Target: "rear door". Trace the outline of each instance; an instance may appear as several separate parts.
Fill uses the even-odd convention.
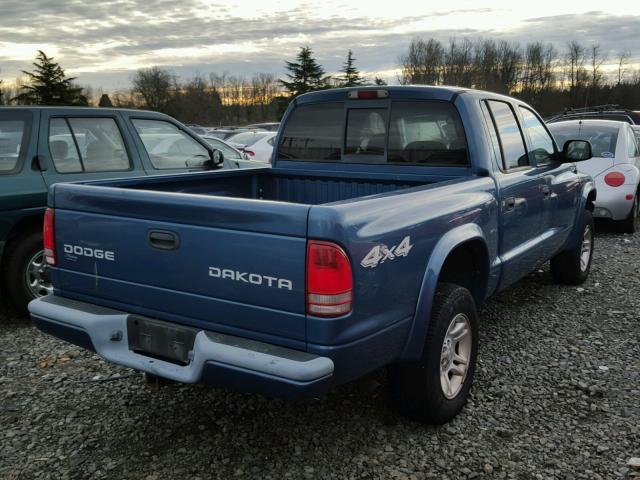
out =
[[[552,136],[535,112],[526,106],[520,105],[518,109],[521,116],[530,162],[544,179],[543,191],[544,195],[543,201],[544,207],[541,221],[543,242],[543,254],[546,259],[553,256],[565,243],[572,230],[576,217],[576,207],[581,191],[576,168],[573,163],[561,163]]]
[[[503,264],[502,287],[510,284],[527,274],[537,266],[542,256],[541,240],[543,214],[545,198],[544,188],[546,184],[544,177],[531,163],[525,147],[524,137],[513,106],[507,102],[495,100],[489,100],[484,103],[485,112],[489,117],[491,136],[499,161],[499,168],[495,175],[499,186],[501,199],[501,222],[502,226],[500,251]]]
[[[43,109],[41,116],[38,154],[44,167],[43,175],[47,186],[60,182],[94,179],[129,177],[145,175],[136,150],[132,148],[132,142],[117,111],[111,110],[57,109],[53,110]]]

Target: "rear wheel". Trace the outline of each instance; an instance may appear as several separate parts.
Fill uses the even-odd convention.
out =
[[[584,210],[581,228],[581,240],[575,248],[562,252],[551,259],[551,272],[556,282],[571,285],[577,285],[582,283],[587,279],[590,269],[593,255],[594,237],[594,224],[591,212]]]
[[[33,232],[19,240],[5,253],[8,255],[7,266],[4,279],[4,289],[11,305],[19,314],[27,314],[27,305],[33,299],[50,294],[53,290],[49,275],[49,268],[44,259],[42,236],[41,232]]]
[[[478,320],[474,301],[468,289],[452,284],[440,283],[437,290],[422,356],[417,362],[394,365],[389,370],[390,399],[394,408],[404,415],[415,420],[433,424],[443,424],[458,414],[467,400],[474,376],[478,341]]]
[[[628,233],[632,234],[639,230],[640,224],[640,203],[637,192],[630,212],[626,219],[616,222],[618,230],[622,233]]]

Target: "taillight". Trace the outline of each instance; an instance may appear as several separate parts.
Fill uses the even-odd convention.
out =
[[[352,298],[353,280],[350,262],[344,250],[337,245],[329,242],[315,241],[309,241],[307,248],[307,292],[307,313],[314,316],[329,317],[336,317],[349,313],[352,308]]]
[[[46,263],[50,265],[56,265],[55,240],[55,236],[54,209],[47,208],[45,212],[43,226],[43,233],[44,255]]]
[[[605,183],[610,186],[615,187],[617,187],[623,185],[625,181],[625,175],[619,172],[612,172],[607,174],[604,178]]]
[[[371,99],[388,98],[390,93],[386,90],[374,90],[370,89],[368,90],[352,90],[348,92],[348,99]]]

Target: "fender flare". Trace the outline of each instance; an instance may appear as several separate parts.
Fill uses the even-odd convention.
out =
[[[563,250],[569,250],[576,246],[579,241],[581,241],[582,229],[581,231],[582,223],[582,212],[586,209],[593,210],[593,208],[588,208],[589,197],[592,196],[592,201],[595,203],[597,192],[595,184],[592,180],[588,180],[583,186],[580,197],[578,199],[578,207],[575,214],[574,228],[567,241]]]
[[[486,249],[487,242],[484,233],[478,224],[470,223],[455,228],[445,233],[436,244],[430,255],[423,278],[414,315],[410,331],[401,356],[401,360],[416,360],[421,356],[428,326],[430,320],[432,306],[441,270],[449,254],[457,247],[471,240],[481,240]]]

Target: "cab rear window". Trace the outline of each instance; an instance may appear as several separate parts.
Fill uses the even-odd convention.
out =
[[[0,113],[0,175],[14,173],[19,170],[26,155],[27,145],[29,138],[31,119],[31,112],[7,112],[5,113]]]
[[[413,102],[393,102],[391,106],[346,108],[344,103],[334,103],[303,105],[294,110],[287,122],[278,148],[279,159],[325,162],[360,163],[378,163],[441,166],[468,166],[467,148],[463,127],[457,111],[451,103],[440,101],[417,101]]]

